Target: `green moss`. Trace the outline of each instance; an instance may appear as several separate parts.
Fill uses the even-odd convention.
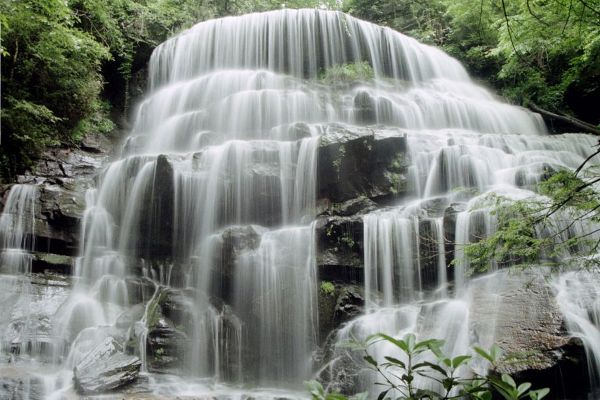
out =
[[[335,291],[335,287],[333,283],[329,281],[322,281],[320,287],[322,293],[328,296],[333,296],[333,295]]]

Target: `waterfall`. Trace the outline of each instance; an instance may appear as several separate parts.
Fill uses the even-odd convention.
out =
[[[576,337],[583,341],[586,353],[590,378],[590,385],[594,394],[597,395],[600,391],[600,288],[597,274],[587,271],[566,272],[555,280],[554,285],[557,295],[557,302],[565,316],[569,331]]]
[[[437,338],[445,341],[444,350],[450,356],[470,354],[472,345],[488,346],[503,338],[496,335],[496,322],[502,315],[504,293],[510,292],[512,283],[495,263],[489,266],[493,274],[475,280],[463,247],[493,234],[496,223],[493,204],[488,201],[490,195],[504,196],[515,200],[540,197],[534,191],[546,169],[575,169],[591,154],[596,139],[587,135],[545,137],[521,135],[491,134],[451,131],[409,131],[408,146],[413,193],[398,205],[382,211],[374,211],[364,216],[364,241],[366,314],[350,322],[338,332],[338,342],[354,338],[363,339],[374,333],[382,332],[400,338],[407,333],[415,333],[418,339]],[[598,294],[594,286],[597,274],[580,272],[560,275],[554,284],[557,294],[556,301],[565,317],[570,333],[583,340],[588,359],[592,388],[598,386]],[[598,241],[597,225],[572,221],[573,215],[559,212],[552,226],[545,229],[563,233],[556,238],[557,243],[569,239],[569,231],[588,235]],[[378,394],[376,375],[357,371],[355,382],[360,390],[368,389]],[[379,343],[371,349],[373,356],[381,361],[384,356],[403,357],[402,353],[389,344]],[[347,361],[343,351],[336,351],[332,364],[333,370]],[[422,388],[438,390],[428,379],[417,379],[415,384]],[[578,255],[578,248],[563,255],[564,262]],[[485,304],[486,322],[482,323],[481,304]],[[533,276],[549,274],[544,268]]]
[[[29,276],[31,272],[34,247],[35,227],[35,202],[37,194],[37,188],[32,185],[18,184],[11,187],[0,220],[0,302],[2,306],[0,313],[0,340],[2,355],[23,354],[30,352],[34,354],[40,354],[42,342],[38,340],[37,332],[38,328],[31,317],[35,310],[30,302],[31,285]]]
[[[148,92],[135,112],[132,128],[116,157],[98,172],[97,186],[86,193],[86,208],[80,227],[80,246],[70,295],[59,302],[49,324],[56,343],[51,367],[57,370],[45,393],[59,398],[72,392],[72,371],[101,343],[138,358],[149,388],[155,396],[221,395],[225,398],[289,398],[316,370],[319,331],[316,221],[324,205],[317,178],[337,171],[320,171],[319,153],[329,137],[342,140],[354,129],[370,133],[365,143],[379,131],[407,138],[409,192],[394,198],[394,203],[363,215],[365,313],[339,328],[337,340],[383,332],[395,336],[414,331],[419,337],[444,339],[448,354],[464,354],[475,343],[489,347],[495,340],[496,318],[503,313],[501,294],[515,283],[495,264],[494,274],[473,279],[463,246],[493,234],[496,222],[488,201],[489,194],[528,198],[548,170],[575,169],[590,153],[594,140],[588,135],[547,135],[541,116],[502,101],[472,81],[460,63],[440,50],[393,31],[331,10],[281,10],[202,22],[159,45],[150,56]],[[16,277],[30,272],[32,243],[35,189],[29,185],[14,185],[0,220],[2,284],[12,285]],[[564,287],[586,283],[568,278],[555,284],[572,332],[589,341],[589,360],[597,360],[597,317],[586,317],[579,298],[564,294]],[[373,74],[343,82],[327,78],[335,68],[366,65]],[[353,390],[373,389],[374,376],[360,372]],[[398,353],[382,344],[375,349],[377,358]],[[481,317],[477,329],[471,329],[474,316]]]
[[[35,199],[37,190],[35,186],[21,184],[17,184],[12,187],[8,195],[4,209],[0,217],[0,272],[13,275],[22,274],[26,274],[31,272],[31,253],[34,249],[35,225]]]

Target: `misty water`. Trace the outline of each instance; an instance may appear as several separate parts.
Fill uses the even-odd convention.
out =
[[[71,289],[49,284],[43,293],[30,293],[35,185],[13,185],[0,221],[2,308],[0,318],[2,353],[0,375],[22,376],[31,398],[74,398],[72,371],[99,342],[117,343],[123,352],[140,358],[145,390],[157,395],[274,398],[306,398],[301,385],[321,370],[335,368],[336,359],[324,367],[314,360],[319,346],[317,246],[316,242],[318,149],[322,138],[342,129],[370,126],[384,135],[407,137],[409,192],[391,206],[364,215],[364,266],[365,314],[339,328],[337,341],[382,332],[399,337],[409,332],[445,340],[448,354],[466,354],[474,343],[487,347],[496,341],[493,314],[474,336],[470,319],[477,314],[474,292],[485,292],[487,304],[493,304],[506,281],[504,271],[473,279],[462,250],[465,243],[494,232],[495,218],[486,200],[490,192],[516,199],[529,197],[548,169],[576,169],[592,151],[594,138],[585,134],[549,135],[540,116],[502,101],[486,89],[474,83],[460,63],[443,52],[394,31],[337,12],[314,10],[285,10],[205,21],[157,46],[149,62],[148,89],[135,114],[132,129],[115,159],[99,171],[98,185],[86,194],[86,210],[80,228],[80,247]],[[593,379],[597,379],[600,356],[600,297],[596,274],[567,273],[550,284],[573,335],[583,338]],[[161,366],[147,343],[158,300],[177,295],[181,326],[174,327],[187,336],[166,350],[179,356]],[[339,86],[322,78],[329,68],[361,62],[370,64],[374,76]],[[227,247],[223,238],[242,231],[254,245],[242,250]],[[446,242],[445,211],[451,206],[456,212],[451,249]],[[357,378],[355,392],[373,389],[373,377],[366,372]],[[43,328],[28,322],[40,307],[47,316]],[[357,105],[367,99],[373,111],[367,120]],[[393,355],[395,350],[383,345],[373,350],[377,356]],[[432,243],[425,255],[420,241],[426,233]],[[142,283],[139,289],[130,284],[132,276]],[[581,233],[592,228],[579,225]]]

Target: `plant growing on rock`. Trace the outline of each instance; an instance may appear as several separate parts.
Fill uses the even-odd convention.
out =
[[[491,207],[497,223],[494,233],[465,246],[465,255],[473,269],[483,271],[495,264],[502,266],[556,265],[569,266],[573,265],[578,268],[591,268],[600,266],[600,260],[596,255],[600,247],[600,239],[598,235],[600,228],[600,194],[597,186],[600,181],[600,167],[596,165],[584,170],[585,162],[575,171],[561,170],[554,173],[537,186],[540,195],[533,196],[518,200],[512,200],[502,196],[488,196],[487,205]],[[600,150],[594,153],[588,158],[587,162],[600,154]]]
[[[323,71],[318,78],[326,84],[333,84],[340,83],[345,84],[360,81],[367,81],[374,78],[374,73],[373,69],[369,63],[365,61],[358,62],[339,65],[335,65]]]
[[[488,363],[492,370],[504,360],[502,350],[494,344],[489,352],[479,347],[473,347],[474,354],[449,357],[442,352],[443,341],[435,339],[417,341],[415,335],[408,333],[402,340],[380,333],[369,336],[364,342],[353,340],[339,344],[353,351],[362,352],[366,367],[374,372],[378,379],[375,384],[383,388],[376,399],[417,400],[442,400],[459,399],[490,400],[498,397],[507,400],[518,400],[522,399],[541,400],[550,392],[547,388],[532,390],[529,382],[518,384],[507,373],[500,376],[491,373],[480,373],[473,367],[474,363]],[[367,399],[369,394],[361,393],[349,398],[339,393],[328,393],[318,381],[309,381],[306,385],[311,394],[313,400]],[[385,342],[392,345],[400,351],[401,357],[385,356],[383,361],[377,360],[369,353],[369,348],[379,342]],[[419,384],[415,384],[417,379],[421,380]]]

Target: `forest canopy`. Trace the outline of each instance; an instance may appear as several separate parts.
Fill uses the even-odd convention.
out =
[[[2,71],[2,145],[0,149],[0,178],[10,180],[30,166],[37,155],[46,147],[60,144],[76,146],[87,132],[109,133],[124,120],[130,101],[129,86],[134,74],[143,69],[153,48],[171,35],[200,21],[212,18],[282,8],[317,8],[340,9],[360,18],[390,27],[427,43],[438,46],[460,60],[475,77],[492,86],[513,103],[542,108],[556,113],[572,115],[595,126],[600,123],[600,114],[597,106],[600,102],[600,0],[370,0],[322,1],[298,0],[285,2],[270,0],[104,0],[2,0],[0,8]]]

